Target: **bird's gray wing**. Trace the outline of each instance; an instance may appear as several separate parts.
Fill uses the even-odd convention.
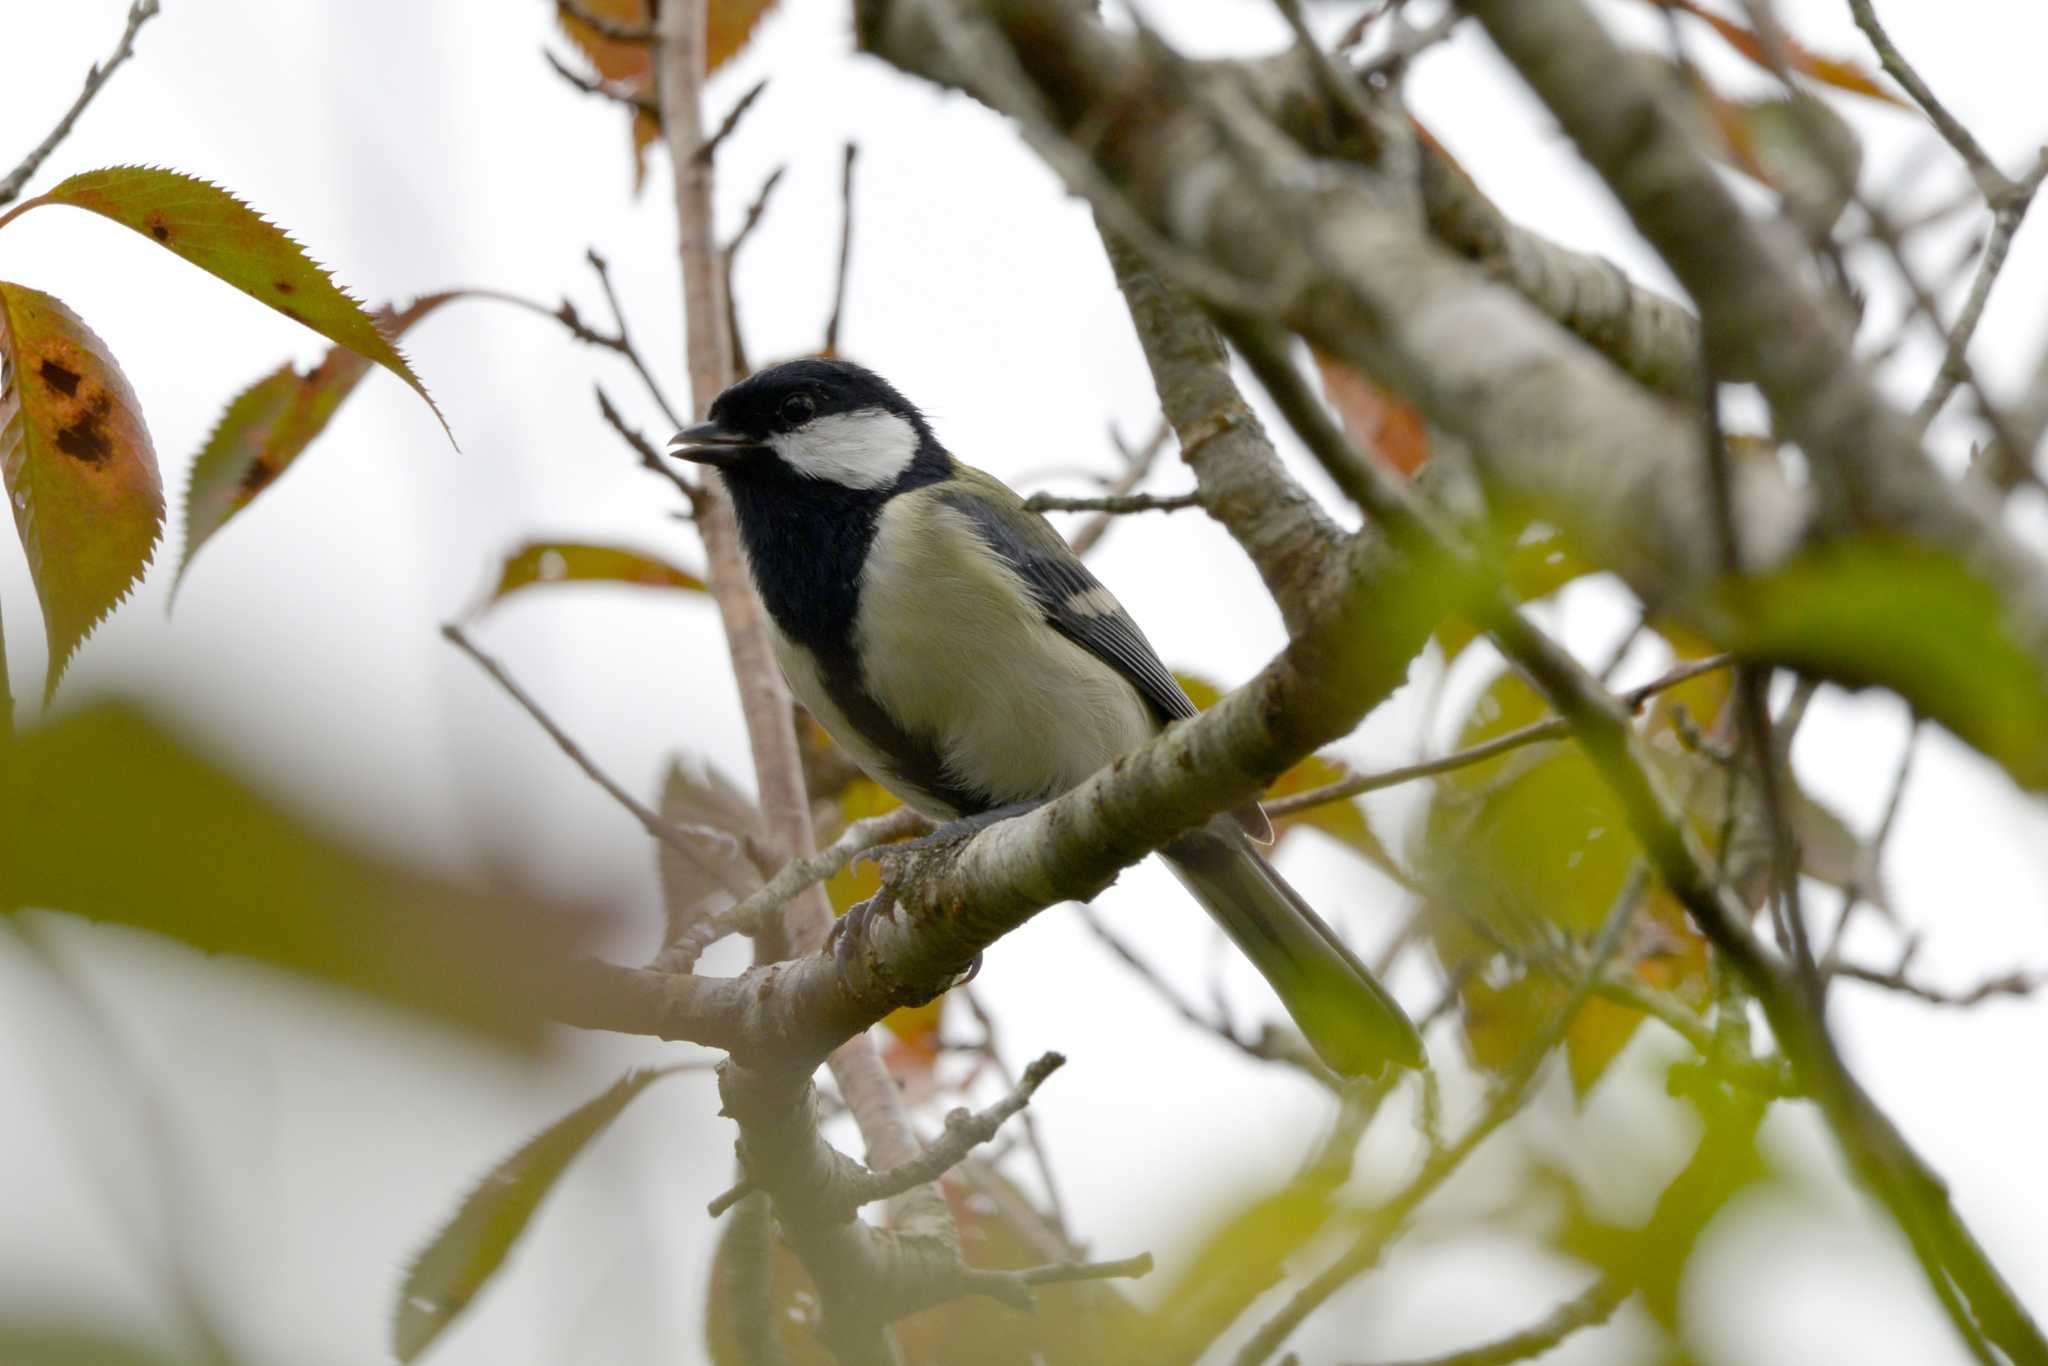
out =
[[[1119,602],[1042,517],[1026,509],[1015,493],[995,478],[962,465],[951,484],[937,496],[968,518],[979,535],[1023,580],[1054,630],[1112,666],[1138,691],[1162,723],[1196,716],[1197,709]]]

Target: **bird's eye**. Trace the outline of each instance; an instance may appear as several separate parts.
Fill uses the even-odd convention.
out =
[[[809,395],[798,393],[785,398],[780,407],[780,412],[783,419],[792,425],[800,425],[810,420],[815,412],[815,402]]]

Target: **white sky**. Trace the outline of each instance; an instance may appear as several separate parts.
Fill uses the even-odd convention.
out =
[[[175,508],[156,571],[76,660],[60,708],[109,689],[145,696],[333,824],[451,867],[511,856],[560,889],[651,902],[653,857],[644,837],[434,633],[477,594],[498,553],[532,534],[626,542],[698,562],[656,484],[597,422],[588,385],[597,375],[652,434],[662,425],[623,371],[541,321],[479,303],[444,309],[406,343],[462,442],[459,454],[402,385],[373,375],[298,469],[207,548],[166,621],[184,473],[227,397],[285,357],[314,358],[319,340],[107,222],[50,209],[0,235],[0,274],[61,296],[107,340],[139,393]],[[372,301],[472,283],[600,308],[581,253],[606,252],[657,372],[680,375],[678,291],[665,177],[631,200],[621,115],[549,74],[550,6],[486,0],[361,0],[351,5],[173,0],[39,181],[122,161],[167,165],[218,180],[279,221]],[[763,73],[772,84],[721,160],[728,225],[774,164],[791,168],[738,273],[747,342],[757,359],[815,348],[829,304],[841,141],[862,144],[845,349],[894,378],[963,457],[1019,482],[1045,470],[1108,469],[1107,423],[1137,438],[1152,425],[1151,387],[1086,214],[994,117],[852,55],[844,0],[783,0],[752,50],[713,84],[718,110]],[[531,1131],[655,1050],[634,1040],[568,1039],[556,1067],[526,1069],[347,1002],[115,933],[53,934],[167,1097],[170,1128],[191,1163],[172,1236],[210,1249],[204,1274],[238,1343],[293,1363],[378,1359],[402,1262],[473,1179]],[[1325,1122],[1318,1094],[1190,1036],[1056,910],[991,952],[981,982],[1019,1056],[1059,1047],[1072,1061],[1035,1107],[1079,1225],[1103,1256],[1174,1249],[1205,1215],[1188,1192],[1282,1179]],[[436,1351],[445,1363],[693,1359],[710,1235],[701,1204],[728,1183],[731,1137],[703,1080],[681,1079],[646,1096],[551,1201],[500,1283]],[[71,1018],[12,953],[0,979],[0,1307],[72,1305],[154,1326],[164,1301],[121,1210],[153,1229],[161,1217],[126,1088],[67,1080],[97,1066]],[[1804,1116],[1781,1113],[1767,1133],[1785,1165],[1821,1178],[1800,1197],[1751,1197],[1715,1224],[1686,1292],[1712,1359],[1760,1363],[1962,1360],[1910,1260],[1838,1180],[1832,1148]],[[1844,987],[1835,1020],[1861,1074],[1938,1169],[2024,1299],[2048,1303],[2039,1054],[2048,1013],[2035,1002],[1944,1014]],[[701,601],[579,589],[510,604],[476,632],[614,774],[645,794],[678,750],[745,774],[745,751],[713,613]],[[2048,818],[1987,765],[1940,736],[1926,746],[1888,864],[1898,907],[1928,936],[1920,966],[1946,984],[2048,959]],[[1517,219],[1653,280],[1663,277],[1528,100],[1471,32],[1419,68],[1415,110]],[[1530,1321],[1583,1279],[1502,1239],[1406,1249],[1296,1339],[1309,1361],[1439,1352]],[[1184,515],[1120,526],[1095,562],[1173,665],[1240,682],[1282,639],[1255,579],[1221,531]],[[2048,11],[2003,0],[1889,4],[1879,7],[1931,81],[2009,169],[2048,134],[2038,86]],[[37,139],[120,29],[122,0],[8,1],[9,77],[0,87],[0,163]],[[1800,739],[1800,772],[1863,830],[1874,824],[1905,727],[1896,705],[1829,695]],[[1576,1120],[1553,1087],[1528,1131],[1590,1164],[1607,1154],[1682,1156],[1688,1130],[1675,1111],[1613,1103],[1613,1087]],[[1101,903],[1120,927],[1196,991],[1216,958],[1215,938],[1165,879],[1141,869]],[[2007,391],[2039,354],[2048,251],[2030,224],[1976,349],[1980,370]],[[1300,844],[1288,871],[1368,942],[1392,928],[1400,902],[1336,855]],[[1149,8],[1191,51],[1265,52],[1284,32],[1261,2]],[[1961,182],[1907,117],[1846,106],[1868,138],[1871,185],[1916,164],[1929,202]],[[16,692],[34,698],[42,655],[32,590],[13,537],[0,537],[0,595]],[[1412,754],[1426,688],[1411,685],[1341,749],[1363,764]],[[1590,652],[1624,620],[1609,594],[1573,591],[1548,620]],[[1862,51],[1838,0],[1788,0],[1780,10],[1821,51]],[[1550,1361],[1612,1360],[1648,1340],[1634,1311]],[[1514,1151],[1498,1143],[1447,1207],[1480,1208]],[[1390,835],[1407,833],[1420,793],[1391,793],[1373,809]],[[1398,1181],[1406,1150],[1378,1138],[1369,1180]],[[1256,982],[1234,963],[1225,972],[1245,1015],[1264,1008]],[[1418,1009],[1434,987],[1413,965],[1394,985]],[[1924,385],[1926,347],[1906,355],[1901,393]],[[1450,1068],[1451,1124],[1473,1089]],[[1609,10],[1646,35],[1657,25],[1618,0]],[[1655,1040],[1621,1065],[1656,1067]]]

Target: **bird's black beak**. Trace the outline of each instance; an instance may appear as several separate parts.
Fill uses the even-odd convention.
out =
[[[730,467],[759,447],[754,440],[725,428],[714,420],[685,428],[672,437],[666,450],[670,456],[715,467]]]

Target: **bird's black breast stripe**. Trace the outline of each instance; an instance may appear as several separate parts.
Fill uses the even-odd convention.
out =
[[[936,739],[904,728],[867,690],[853,640],[852,625],[857,619],[861,575],[889,490],[857,490],[831,482],[767,473],[728,481],[746,552],[762,602],[783,634],[812,654],[831,700],[867,743],[886,757],[895,776],[966,816],[997,805],[992,796],[962,787],[947,771]],[[929,482],[934,474],[915,465],[907,476]]]
[[[941,490],[937,496],[968,517],[983,540],[1017,572],[1029,588],[1052,628],[1112,666],[1137,690],[1162,724],[1195,716],[1197,710],[1135,624],[1110,593],[1047,524],[1042,543],[1013,529],[990,507],[976,496]]]

